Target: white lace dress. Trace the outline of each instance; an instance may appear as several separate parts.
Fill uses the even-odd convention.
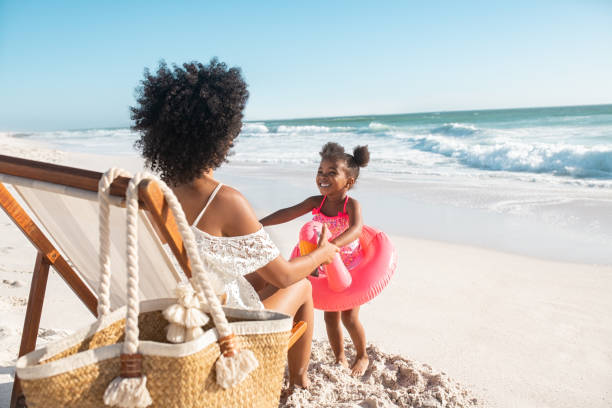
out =
[[[264,266],[274,259],[279,256],[280,252],[263,227],[254,233],[246,235],[233,237],[219,237],[211,235],[192,226],[205,270],[214,275],[223,287],[227,297],[226,306],[254,309],[263,309],[263,305],[259,299],[258,295],[244,276]]]
[[[206,204],[191,226],[193,231],[205,270],[215,277],[212,280],[216,290],[227,294],[226,305],[232,307],[255,309],[263,309],[263,305],[254,289],[244,277],[244,275],[251,273],[264,266],[279,256],[280,252],[262,226],[258,231],[247,235],[230,237],[220,237],[209,234],[196,227],[210,204],[223,184],[219,183],[209,198]]]

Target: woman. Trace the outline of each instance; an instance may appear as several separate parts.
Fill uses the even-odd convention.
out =
[[[288,261],[283,258],[259,222],[247,200],[235,189],[225,186],[214,178],[213,171],[224,162],[242,126],[243,111],[249,94],[239,68],[230,68],[214,59],[207,66],[194,62],[168,68],[163,61],[155,74],[145,70],[145,78],[137,91],[137,106],[131,108],[134,124],[133,129],[141,134],[135,145],[141,152],[148,166],[173,188],[194,231],[206,269],[215,273],[220,279],[228,296],[228,305],[243,307],[263,307],[288,314],[307,323],[307,331],[291,349],[288,356],[290,385],[305,387],[309,385],[307,373],[313,329],[313,309],[310,282],[305,278],[321,264],[330,262],[339,248],[328,242],[329,232],[325,230],[319,247],[309,255]]]

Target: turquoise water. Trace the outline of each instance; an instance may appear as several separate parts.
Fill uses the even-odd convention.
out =
[[[612,180],[612,105],[591,106],[420,113],[416,114],[364,116],[253,122],[245,124],[242,138],[237,146],[235,160],[242,161],[284,163],[317,163],[319,147],[328,140],[338,141],[349,149],[358,144],[368,144],[372,151],[372,166],[375,172],[391,175],[439,175],[493,172],[558,176],[574,179]]]
[[[282,120],[249,121],[245,123],[230,160],[235,164],[272,164],[282,166],[315,166],[319,161],[318,151],[326,141],[337,141],[350,151],[354,146],[366,144],[370,147],[372,160],[369,171],[372,176],[395,179],[438,176],[489,177],[513,178],[519,180],[565,183],[569,182],[587,186],[612,187],[612,105],[418,113],[394,115],[378,115]],[[44,132],[20,133],[12,136],[44,141],[62,150],[110,154],[135,154],[133,143],[137,135],[127,128],[114,128]]]

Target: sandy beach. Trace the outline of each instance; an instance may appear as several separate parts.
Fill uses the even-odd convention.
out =
[[[69,2],[0,0],[0,156],[10,156],[0,163],[3,203],[28,233],[24,234],[0,207],[0,408],[9,408],[27,308],[30,303],[23,348],[31,348],[38,300],[47,263],[27,238],[45,232],[61,257],[53,261],[93,310],[98,268],[106,257],[106,211],[98,212],[95,191],[97,173],[55,171],[47,165],[16,166],[11,156],[101,173],[116,167],[134,175],[150,167],[176,188],[184,210],[204,230],[195,233],[215,290],[230,305],[258,305],[256,293],[228,276],[268,265],[258,273],[279,287],[308,274],[337,248],[330,246],[289,266],[275,258],[277,253],[263,232],[267,232],[285,258],[290,258],[305,223],[314,219],[328,225],[339,252],[331,265],[351,273],[335,279],[312,281],[313,305],[343,310],[344,340],[349,369],[337,347],[339,332],[330,327],[334,352],[328,342],[324,311],[315,310],[312,322],[306,282],[274,294],[262,285],[260,293],[266,303],[308,322],[307,335],[295,346],[277,408],[612,408],[612,0],[547,2],[371,2],[188,2]],[[36,347],[67,338],[97,320],[56,270],[50,267]],[[170,296],[183,276],[164,252],[173,246],[167,231],[152,225],[139,213],[139,239],[140,301]],[[133,262],[132,217],[126,220],[120,197],[111,210],[111,309],[119,308],[134,291],[134,275],[118,272]],[[205,319],[186,298],[182,306],[167,312],[167,318],[188,327],[165,326],[173,340],[197,336]],[[147,405],[142,379],[114,383],[104,399],[122,405]],[[36,222],[36,214],[46,219],[34,229],[5,197],[8,190]],[[227,370],[227,385],[255,363],[246,352],[244,361]],[[248,377],[277,402],[261,367]],[[264,231],[232,190],[214,190],[217,180],[245,196]],[[74,181],[58,186],[32,179],[41,172]],[[230,338],[223,324],[200,340]],[[50,261],[57,254],[43,242],[38,245]],[[137,387],[133,404],[120,386]],[[225,383],[223,366],[214,371],[215,382]],[[261,332],[259,324],[235,324],[245,330]],[[312,351],[306,379],[306,357],[312,329]],[[153,350],[187,350],[183,348],[154,344]],[[166,393],[168,370],[160,370]],[[137,371],[136,357],[124,370]],[[66,262],[83,280],[71,277]],[[124,350],[134,353],[129,335]],[[82,398],[64,387],[58,392]],[[159,383],[148,371],[148,385]],[[204,209],[206,196],[217,200]],[[104,347],[95,355],[120,348]],[[85,394],[100,402],[96,391]]]
[[[398,269],[390,284],[380,296],[361,308],[361,317],[372,349],[399,356],[415,365],[430,367],[432,373],[441,373],[461,389],[469,390],[483,407],[609,407],[612,403],[612,268],[609,264],[592,264],[546,259],[512,253],[475,245],[469,240],[453,243],[416,237],[389,227],[390,235],[399,255]],[[8,406],[35,253],[34,249],[2,211],[0,219],[0,408]],[[250,169],[246,171],[227,165],[218,174],[219,178],[243,191],[260,216],[305,197],[299,187],[312,184],[307,172],[285,176],[286,188],[279,190],[277,182],[264,170]],[[56,274],[51,273],[42,316],[39,343],[59,338],[91,321],[92,317]],[[135,172],[142,164],[130,157],[109,158],[29,149],[11,142],[2,153],[41,159],[103,171],[112,163]],[[365,222],[384,228],[394,221],[374,204],[368,206],[368,196],[378,193],[377,186],[366,182],[354,191],[357,198],[364,197]],[[290,252],[303,219],[269,229],[271,234],[285,256]],[[325,359],[325,330],[321,312],[316,314],[315,337],[319,343],[315,356],[319,368]],[[388,400],[374,395],[345,406],[387,406]],[[401,215],[407,219],[418,219],[420,214],[414,210]],[[392,203],[395,197],[391,193],[385,197]],[[526,243],[534,238],[525,236]]]

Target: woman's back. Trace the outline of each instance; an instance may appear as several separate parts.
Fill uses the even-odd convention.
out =
[[[214,190],[221,184],[210,177],[203,177],[187,185],[182,185],[173,189],[181,204],[188,220],[192,225],[199,216],[196,227],[200,230],[217,237],[233,237],[251,234],[258,231],[261,227],[249,203],[240,192],[226,185],[221,186],[213,198]],[[202,213],[205,206],[206,210]]]
[[[201,179],[189,188],[178,188],[177,195],[184,207],[187,218],[191,225],[206,269],[216,275],[223,285],[226,293],[228,306],[259,309],[264,308],[257,293],[244,276],[253,272],[266,265],[280,255],[279,251],[266,232],[257,221],[254,213],[245,198],[237,191],[219,182],[210,190],[213,179],[208,180]],[[197,213],[196,209],[198,204],[202,207]]]

